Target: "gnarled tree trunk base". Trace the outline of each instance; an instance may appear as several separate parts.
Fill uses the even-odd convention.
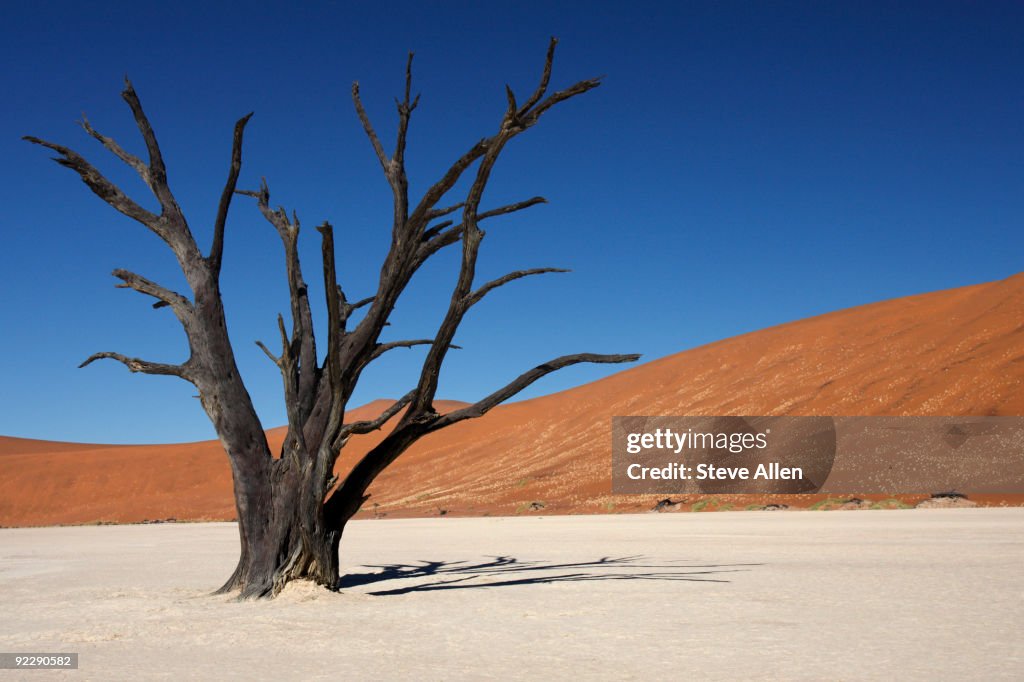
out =
[[[239,599],[275,597],[289,581],[305,579],[335,591],[339,583],[339,546],[346,520],[328,524],[325,518],[323,500],[323,486],[313,486],[310,480],[315,474],[309,467],[293,466],[288,460],[276,460],[272,477],[270,502],[261,505],[239,504],[239,525],[241,548],[238,564],[230,577],[214,594],[239,593]],[[352,513],[361,505],[351,505]]]
[[[286,527],[282,525],[270,529],[272,533],[253,551],[251,547],[242,551],[237,565],[229,580],[213,594],[228,594],[237,592],[240,599],[252,599],[273,597],[280,593],[288,582],[305,579],[331,590],[337,590],[340,581],[339,562],[340,531],[332,531],[311,537],[302,533],[300,528],[294,526]]]

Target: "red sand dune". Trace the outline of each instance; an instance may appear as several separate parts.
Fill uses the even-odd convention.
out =
[[[1024,415],[1024,273],[1001,281],[870,304],[738,336],[631,368],[599,381],[553,395],[502,406],[481,419],[464,423],[425,438],[378,478],[363,515],[508,514],[527,511],[531,502],[543,502],[545,513],[582,513],[650,508],[651,499],[610,495],[610,418],[614,415]],[[61,443],[0,437],[0,526],[139,521],[150,519],[233,519],[229,467],[217,441],[161,446],[113,446]],[[382,435],[375,434],[352,440],[338,467],[344,469]],[[353,419],[375,415],[390,402],[377,401],[352,412]],[[281,428],[267,434],[276,447],[284,436]],[[439,409],[451,409],[456,403],[438,404]]]

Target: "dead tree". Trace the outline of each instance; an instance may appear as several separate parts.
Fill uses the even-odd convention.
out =
[[[506,85],[507,105],[495,133],[471,145],[415,203],[410,200],[405,165],[407,133],[420,96],[412,97],[412,54],[406,65],[404,94],[397,101],[397,137],[389,157],[361,102],[358,82],[351,89],[355,110],[394,195],[391,243],[382,267],[374,296],[350,302],[336,278],[334,233],[329,222],[319,225],[328,324],[326,358],[318,365],[311,306],[298,254],[299,219],[282,208],[272,208],[266,181],[255,191],[238,190],[244,132],[251,113],[235,123],[229,173],[221,194],[208,253],[204,256],[172,191],[157,138],[129,81],[122,92],[145,144],[148,160],[134,155],[83,120],[82,128],[140,176],[159,202],[159,213],[144,209],[73,149],[34,137],[24,138],[57,152],[56,163],[75,171],[91,190],[112,207],[156,233],[173,252],[192,292],[191,298],[128,270],[114,270],[119,285],[155,298],[154,308],[170,308],[186,332],[191,354],[181,365],[152,362],[113,352],[96,353],[81,363],[83,367],[98,359],[116,359],[133,372],[176,376],[193,384],[231,463],[241,547],[237,568],[219,592],[238,591],[243,598],[273,596],[290,580],[306,578],[333,589],[339,582],[339,544],[345,525],[367,499],[367,490],[378,474],[421,437],[464,420],[479,417],[547,374],[576,363],[619,363],[637,360],[637,355],[576,354],[558,357],[532,369],[472,405],[441,415],[433,406],[440,370],[465,314],[494,289],[520,278],[564,270],[541,268],[515,271],[480,285],[473,285],[484,221],[544,203],[542,196],[482,211],[481,202],[495,163],[508,142],[533,126],[554,106],[599,86],[598,79],[583,80],[567,88],[548,93],[556,40],[551,41],[538,87],[521,103]],[[290,298],[290,324],[279,314],[280,351],[256,342],[282,373],[288,428],[280,453],[273,454],[237,366],[225,322],[220,277],[229,207],[235,194],[249,195],[282,240]],[[381,336],[399,297],[419,268],[443,248],[461,243],[462,259],[449,306],[433,338],[382,342]],[[391,349],[426,345],[426,355],[415,386],[374,420],[345,422],[345,408],[365,367]],[[395,417],[396,423],[384,439],[361,459],[341,481],[334,473],[339,454],[351,437],[377,430]],[[472,179],[465,196],[453,203],[442,203],[464,175]],[[351,314],[364,307],[359,323],[348,324]]]

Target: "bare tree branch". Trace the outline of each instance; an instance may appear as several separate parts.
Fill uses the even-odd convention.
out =
[[[220,200],[215,221],[213,241],[208,259],[211,270],[215,277],[220,274],[223,253],[224,235],[225,226],[231,201],[236,188],[242,162],[242,150],[244,131],[246,125],[253,115],[252,111],[236,122],[234,130],[230,169]]]
[[[506,88],[508,106],[498,133],[477,145],[452,166],[442,179],[427,191],[410,220],[427,214],[475,159],[479,158],[475,176],[464,201],[460,226],[438,234],[420,248],[418,255],[421,262],[451,241],[453,233],[458,233],[462,240],[463,250],[459,276],[452,293],[448,310],[422,366],[415,399],[410,409],[413,414],[430,414],[438,384],[440,369],[455,333],[473,300],[472,289],[478,255],[483,233],[478,226],[481,215],[478,209],[493,168],[506,144],[516,136],[536,123],[544,112],[557,104],[599,86],[599,81],[593,79],[579,82],[569,88],[554,93],[521,115],[511,88]],[[537,198],[491,211],[489,215],[499,215],[540,203],[543,199]],[[493,286],[486,285],[480,296],[499,284],[494,282]],[[546,89],[546,82],[542,76],[542,83]],[[554,55],[549,46],[549,57]]]
[[[84,183],[98,196],[111,206],[123,214],[145,225],[163,239],[170,243],[167,229],[160,217],[143,208],[131,199],[119,188],[105,177],[82,156],[69,148],[32,136],[23,136],[24,140],[51,149],[62,156],[54,159],[57,163],[78,173]]]
[[[101,359],[112,359],[122,363],[133,373],[176,376],[192,382],[187,365],[179,365],[149,362],[138,358],[131,358],[119,353],[111,352],[100,352],[92,355],[79,365],[79,368],[83,368],[95,361]]]
[[[257,199],[257,205],[264,218],[275,228],[282,240],[286,240],[290,237],[294,227],[288,217],[287,212],[281,207],[272,210],[269,205],[270,195],[269,187],[264,176],[261,181],[259,190],[235,190],[235,193]]]
[[[69,148],[31,136],[22,138],[57,151],[62,156],[55,159],[59,164],[76,171],[87,186],[107,203],[122,213],[145,225],[164,240],[173,250],[186,276],[193,285],[199,274],[196,268],[198,251],[186,221],[167,183],[166,170],[155,134],[131,84],[126,78],[122,96],[129,105],[149,153],[149,164],[143,168],[141,159],[128,153],[113,140],[95,131],[87,121],[83,120],[83,128],[123,161],[136,170],[147,184],[160,203],[162,211],[159,216],[143,208],[103,175],[83,157]]]
[[[192,304],[187,298],[137,274],[124,269],[115,269],[112,273],[114,277],[122,280],[123,284],[115,285],[119,288],[130,288],[141,293],[157,298],[159,302],[154,307],[170,306],[182,321],[185,322],[186,317],[192,313]]]
[[[460,223],[449,230],[441,231],[451,225],[453,221],[447,221],[434,226],[424,232],[423,237],[425,244],[421,258],[426,258],[444,247],[455,243],[461,238],[464,224]],[[503,215],[527,209],[535,205],[548,203],[544,197],[537,196],[530,199],[498,207],[476,215],[476,222]],[[460,208],[464,205],[460,204]]]
[[[415,99],[410,101],[412,78],[412,64],[414,56],[414,52],[409,52],[407,61],[404,97],[401,101],[396,100],[399,117],[396,145],[393,157],[393,167],[399,168],[404,166],[404,156],[409,123],[412,111],[417,107],[420,98],[418,94]]]
[[[396,341],[379,344],[373,352],[370,359],[375,359],[387,352],[396,348],[409,348],[422,345],[431,345],[436,341],[433,339],[418,339],[414,340],[410,340]],[[461,350],[461,346],[450,344],[448,349],[456,349]]]
[[[421,219],[429,213],[440,199],[456,184],[466,169],[475,161],[484,156],[503,135],[514,136],[534,125],[544,113],[555,105],[599,86],[601,79],[590,79],[578,82],[570,87],[555,93],[540,101],[548,85],[556,40],[552,39],[548,52],[541,84],[528,101],[530,107],[514,108],[514,96],[508,90],[510,109],[506,113],[502,131],[493,137],[481,140],[461,156],[435,184],[428,189],[412,214],[410,220]]]
[[[515,280],[534,275],[553,273],[567,273],[571,270],[558,268],[533,268],[535,269],[520,270],[509,273],[501,277],[486,283],[470,294],[467,300],[467,305],[472,306],[476,304],[492,290],[510,282]]]
[[[278,326],[282,347],[282,359],[290,358],[292,355],[291,343],[284,322],[283,315],[278,314],[277,319]]]
[[[425,218],[427,221],[448,215],[464,207],[464,202],[459,202],[459,203],[439,209],[433,209],[427,212]]]
[[[458,181],[464,171],[485,153],[491,143],[490,139],[482,139],[454,162],[442,177],[424,193],[423,197],[410,217],[410,222],[417,222],[421,220],[433,209],[436,204]]]
[[[281,359],[274,355],[266,346],[262,341],[257,340],[255,343],[266,355],[276,366],[281,367]]]
[[[351,435],[364,434],[379,429],[407,405],[408,405],[414,396],[415,391],[410,391],[384,411],[376,418],[372,420],[354,422],[343,426],[338,436],[338,440],[346,438]]]
[[[359,118],[364,130],[372,145],[376,155],[386,175],[390,178],[390,162],[363,106],[360,95],[359,82],[354,82],[352,86],[352,98]]]
[[[540,116],[555,105],[559,103],[598,87],[601,83],[601,77],[581,81],[564,90],[554,93],[537,105],[529,112],[523,115],[520,120],[525,127],[529,127],[536,123]]]
[[[148,118],[145,114],[132,84],[126,76],[122,97],[128,104],[132,112],[139,130],[145,142],[149,156],[149,167],[148,174],[150,187],[163,209],[165,217],[172,218],[183,221],[183,216],[179,207],[168,186],[166,169],[157,139]]]
[[[321,236],[324,285],[328,315],[328,345],[326,357],[324,361],[331,397],[327,427],[325,433],[327,439],[333,441],[337,432],[341,428],[346,400],[345,388],[342,384],[344,369],[341,356],[343,340],[342,317],[342,295],[338,294],[333,231],[331,223],[325,222],[317,228]]]
[[[507,83],[505,86],[508,105],[508,115],[515,117],[518,110],[515,95],[513,91]]]
[[[582,363],[621,363],[634,362],[641,357],[637,354],[605,355],[586,353],[561,356],[525,372],[510,383],[474,404],[438,417],[429,427],[429,431],[435,431],[460,421],[481,416],[497,405],[511,398],[544,376],[567,366]]]
[[[454,220],[446,220],[432,226],[425,230],[421,237],[421,242],[430,242],[434,237],[442,232],[445,228],[449,227],[453,224]],[[451,242],[457,241],[457,238]]]
[[[346,317],[356,310],[370,304],[375,300],[375,296],[370,296],[352,303],[346,303],[345,305]]]
[[[550,81],[554,57],[555,49],[558,42],[557,38],[553,37],[550,40],[545,62],[540,83],[537,88],[531,96],[518,111],[519,117],[528,112],[543,96]]]
[[[84,113],[80,124],[87,133],[99,141],[105,147],[126,164],[134,169],[145,183],[149,186],[151,181],[148,167],[141,159],[134,155],[127,152],[113,139],[103,135],[91,127],[91,126]]]
[[[315,335],[307,285],[303,277],[298,251],[298,240],[300,232],[300,223],[294,211],[290,219],[284,208],[270,209],[270,188],[263,177],[258,191],[233,190],[234,193],[256,198],[258,207],[262,215],[276,230],[282,242],[284,251],[291,309],[292,325],[291,340],[284,345],[289,345],[288,355],[298,360],[288,363],[285,369],[297,375],[285,380],[296,385],[299,408],[294,415],[298,421],[294,426],[299,429],[312,410],[316,399],[320,370],[317,361]],[[283,319],[279,317],[279,325],[283,326]],[[287,340],[287,333],[282,334]]]
[[[476,218],[478,221],[523,210],[539,204],[548,203],[545,197],[537,196],[530,199],[503,206],[478,214]]]

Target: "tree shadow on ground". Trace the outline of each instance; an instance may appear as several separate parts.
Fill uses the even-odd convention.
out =
[[[372,595],[393,595],[440,590],[496,587],[567,582],[617,580],[654,580],[726,583],[730,582],[723,574],[748,571],[763,564],[752,563],[695,565],[672,561],[649,563],[643,556],[605,557],[591,561],[564,563],[537,561],[522,561],[510,556],[496,556],[490,560],[477,563],[465,561],[422,561],[414,565],[397,564],[368,566],[381,570],[371,573],[353,573],[345,575],[339,580],[338,589],[344,589],[365,586],[387,581],[426,578],[435,580],[368,592]]]

